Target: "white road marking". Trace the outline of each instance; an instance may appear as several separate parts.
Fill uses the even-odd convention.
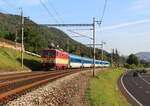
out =
[[[121,83],[124,89],[128,94],[135,102],[141,106],[143,106],[132,94],[128,91],[123,82],[123,78],[124,76],[123,74],[121,78]]]
[[[143,78],[150,78],[150,75],[145,74],[141,74],[143,75]]]
[[[147,89],[145,92],[146,94],[150,94],[150,93]]]
[[[139,88],[143,88],[141,85]]]
[[[138,84],[132,77],[132,82],[135,83],[136,86],[138,86]]]
[[[150,82],[149,82],[143,78],[140,74],[138,74],[141,79],[145,82],[150,85]]]

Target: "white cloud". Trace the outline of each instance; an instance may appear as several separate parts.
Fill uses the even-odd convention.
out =
[[[102,30],[109,30],[121,28],[133,25],[141,24],[145,23],[150,22],[150,19],[144,19],[146,20],[142,20],[136,21],[128,22],[116,25],[114,25],[105,27],[104,26]]]

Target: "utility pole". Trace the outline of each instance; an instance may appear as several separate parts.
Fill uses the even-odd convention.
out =
[[[18,31],[16,26],[15,38],[15,48],[17,48],[17,41]]]
[[[21,45],[21,64],[23,70],[23,66],[24,62],[23,60],[24,56],[24,22],[23,11],[21,7],[21,25],[22,29],[21,27],[22,31],[22,35],[21,40],[22,40]]]
[[[101,59],[104,60],[103,55],[104,57],[104,45],[107,43],[102,41],[101,44],[101,48],[102,54]]]
[[[103,42],[101,46],[101,53],[102,51],[101,55],[102,53],[101,59],[103,62],[103,53],[104,55],[103,50]]]
[[[69,54],[69,38],[67,38],[67,51]]]
[[[95,21],[96,23],[94,16],[93,18],[93,78],[95,75]]]
[[[113,59],[114,49],[112,49],[111,58],[111,66],[113,66]]]

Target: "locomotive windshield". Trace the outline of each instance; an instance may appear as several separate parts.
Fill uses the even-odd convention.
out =
[[[44,50],[42,53],[43,56],[48,56],[48,51]]]
[[[56,52],[51,50],[49,53],[49,56],[55,56]]]
[[[52,50],[48,51],[49,50],[44,50],[42,53],[43,56],[55,56],[56,52]]]

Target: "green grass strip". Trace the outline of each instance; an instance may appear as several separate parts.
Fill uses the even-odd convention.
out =
[[[98,73],[96,77],[95,78],[91,78],[90,83],[89,81],[89,86],[86,93],[86,96],[88,96],[88,98],[91,104],[91,106],[128,106],[131,104],[128,104],[127,100],[125,98],[121,93],[119,89],[117,84],[117,80],[122,73],[123,73],[122,69],[108,69],[108,70]]]
[[[1,48],[0,46],[0,71],[20,71],[22,70],[21,65],[21,52],[11,49],[5,48]],[[26,54],[25,52],[24,55],[24,69],[33,69],[37,68],[37,70],[40,65],[42,63],[40,62],[41,60],[40,58]]]

